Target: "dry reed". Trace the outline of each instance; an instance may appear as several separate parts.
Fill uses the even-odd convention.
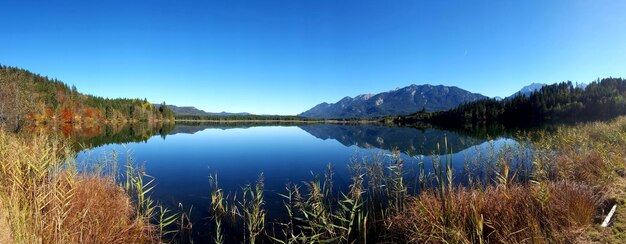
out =
[[[78,172],[74,156],[65,142],[46,135],[21,135],[9,134],[0,129],[0,210],[10,231],[11,242],[18,243],[154,243],[159,241],[156,225],[150,223],[152,216],[148,216],[143,213],[138,214],[137,210],[141,205],[121,187],[115,184],[114,175],[105,176],[98,173]],[[134,180],[143,176],[133,176]]]

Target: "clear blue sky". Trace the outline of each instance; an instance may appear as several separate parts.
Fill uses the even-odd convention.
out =
[[[151,101],[180,105],[192,105],[208,111],[251,112],[261,114],[297,114],[321,102],[334,102],[345,96],[382,92],[414,83],[452,85],[490,96],[506,96],[533,82],[553,83],[566,80],[588,82],[600,77],[626,77],[626,0],[511,1],[507,0],[479,1],[353,1],[323,0],[243,1],[32,1],[2,1],[0,8],[0,63],[20,67],[76,85],[80,91],[106,97],[144,97]]]

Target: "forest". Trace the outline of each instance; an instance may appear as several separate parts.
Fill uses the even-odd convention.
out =
[[[170,121],[174,122],[174,113],[164,103],[157,107],[145,99],[135,99],[121,98],[113,99],[83,94],[77,91],[75,86],[70,87],[61,81],[36,74],[26,70],[14,67],[0,65],[0,116],[0,125],[14,131],[19,131],[26,123],[45,124],[55,123],[74,124],[80,123],[85,124],[97,122],[102,123],[112,123]]]
[[[429,113],[425,111],[420,111],[414,114],[406,116],[389,117],[385,120],[398,124],[410,124],[427,123],[436,125],[456,127],[466,127],[470,126],[499,124],[514,127],[538,125],[549,123],[578,122],[608,119],[626,114],[626,80],[619,78],[605,78],[591,83],[585,88],[576,87],[570,81],[545,86],[527,96],[520,94],[514,97],[500,100],[494,99],[486,99],[463,104],[456,108],[449,110]]]

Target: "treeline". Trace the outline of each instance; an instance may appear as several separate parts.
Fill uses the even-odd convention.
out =
[[[320,121],[320,119],[315,119],[298,116],[273,115],[176,115],[176,120],[196,120],[203,121],[201,120],[208,121],[231,121],[248,120],[252,121],[256,120],[277,121]]]
[[[78,93],[75,86],[70,87],[66,84],[56,79],[51,79],[20,68],[0,65],[0,125],[18,131],[26,122],[31,121],[37,123],[51,123],[55,122],[66,123],[89,123],[93,122],[116,123],[139,121],[174,121],[174,112],[167,107],[164,103],[160,106],[156,106],[150,103],[145,99],[112,99]]]
[[[575,122],[608,119],[626,114],[626,80],[619,78],[606,78],[593,82],[583,89],[575,86],[570,81],[546,86],[526,96],[521,94],[511,98],[502,100],[486,99],[464,104],[451,110],[429,113],[421,111],[412,115],[390,118],[396,123],[407,124],[424,122],[438,125],[453,126],[458,126],[494,124],[501,124],[509,126],[520,126],[537,125],[548,122]]]

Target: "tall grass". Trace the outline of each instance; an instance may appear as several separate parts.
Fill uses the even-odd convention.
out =
[[[240,208],[243,210],[243,214],[244,224],[246,228],[246,235],[243,241],[247,241],[250,243],[256,243],[257,238],[264,233],[265,223],[265,215],[263,194],[264,188],[264,181],[262,173],[254,186],[246,185],[243,189],[242,199],[239,203]]]
[[[9,134],[0,129],[0,209],[9,230],[0,230],[9,232],[11,242],[18,243],[153,243],[167,240],[166,236],[175,234],[170,227],[180,216],[156,204],[148,195],[154,186],[153,181],[140,169],[135,167],[129,159],[127,163],[123,186],[117,184],[116,166],[112,167],[114,171],[101,170],[112,166],[95,165],[90,171],[79,170],[75,157],[68,143],[52,136],[42,135],[21,135]],[[113,153],[114,160],[118,157]]]
[[[479,156],[487,159],[483,164],[489,167],[485,175],[490,183],[479,186],[470,183],[467,187],[455,186],[447,192],[442,191],[443,185],[437,190],[431,189],[411,198],[407,211],[388,219],[391,232],[396,233],[399,240],[406,242],[439,242],[472,243],[498,242],[513,243],[560,243],[596,241],[605,242],[622,242],[623,238],[589,238],[589,231],[594,229],[605,204],[616,200],[606,200],[610,196],[626,199],[626,194],[612,194],[616,188],[623,186],[624,177],[626,142],[626,118],[622,117],[610,122],[598,122],[572,126],[562,126],[551,132],[544,131],[526,134],[518,137],[521,146],[517,150],[524,153],[511,154],[511,148],[505,147],[495,153]],[[531,158],[533,164],[511,164]],[[436,178],[442,177],[443,173],[435,173]],[[623,182],[616,186],[615,182]],[[619,219],[615,222],[625,222]]]
[[[336,196],[332,189],[334,172],[330,164],[323,177],[315,176],[313,180],[298,184],[288,183],[285,188],[285,193],[278,193],[283,199],[286,220],[271,223],[270,232],[259,230],[263,222],[257,213],[265,213],[258,208],[263,206],[262,195],[259,186],[254,191],[249,185],[243,188],[243,192],[236,210],[230,210],[232,205],[223,194],[223,189],[219,188],[216,175],[210,177],[212,188],[212,211],[217,220],[215,226],[215,240],[221,240],[222,233],[220,216],[233,216],[231,223],[241,222],[245,231],[236,231],[231,233],[244,234],[243,243],[254,243],[271,241],[279,243],[354,243],[392,241],[397,239],[396,234],[390,231],[392,224],[389,219],[406,213],[412,203],[407,180],[410,176],[405,164],[398,151],[394,151],[391,155],[376,155],[372,158],[354,159],[350,162],[351,181],[347,192],[340,192]],[[452,154],[434,157],[433,164],[434,174],[425,174],[424,161],[418,164],[418,178],[423,192],[429,191],[429,186],[436,186],[439,197],[446,200],[442,208],[444,212],[453,207],[453,201],[448,199],[453,190]],[[228,215],[228,211],[236,214]],[[445,218],[452,219],[452,215]]]
[[[550,194],[550,200],[545,202],[535,196],[528,187],[516,185],[505,190],[494,187],[488,187],[482,190],[470,190],[459,187],[442,199],[438,192],[429,191],[423,192],[420,196],[411,198],[408,210],[400,215],[393,216],[388,220],[392,230],[400,240],[408,242],[435,242],[474,243],[497,242],[512,243],[529,242],[534,243],[553,242],[560,243],[574,240],[581,229],[592,223],[596,208],[599,203],[599,196],[592,188],[580,183],[557,182],[545,184]]]

